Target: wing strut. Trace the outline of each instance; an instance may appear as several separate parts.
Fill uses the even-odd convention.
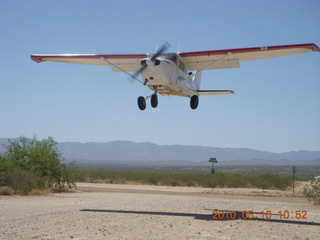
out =
[[[132,79],[138,81],[143,84],[144,84],[144,82],[136,77],[137,76],[132,75],[124,70],[118,66],[109,61],[105,58],[100,58],[105,61],[114,67],[118,69],[126,74]]]
[[[230,53],[228,53],[224,55],[218,59],[214,61],[202,69],[191,75],[187,78],[176,85],[176,87],[186,82],[192,78],[196,76],[201,73],[201,72],[205,70],[211,66],[219,62],[226,57],[232,54]]]

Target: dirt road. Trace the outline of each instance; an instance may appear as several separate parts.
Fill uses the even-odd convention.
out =
[[[140,239],[320,239],[320,207],[313,206],[306,200],[302,198],[231,195],[215,194],[210,193],[212,189],[174,187],[123,185],[97,184],[79,183],[77,193],[69,193],[55,194],[48,196],[0,196],[0,239]],[[233,191],[242,191],[238,188]]]

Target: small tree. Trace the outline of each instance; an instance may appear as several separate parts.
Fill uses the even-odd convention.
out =
[[[16,140],[9,140],[9,145],[5,145],[6,152],[0,154],[0,185],[6,185],[11,187],[16,190],[29,191],[35,188],[48,187],[57,187],[61,188],[66,187],[74,187],[76,178],[74,164],[67,166],[63,163],[63,159],[61,154],[56,147],[57,144],[52,137],[38,141],[35,135],[32,139],[21,137]]]

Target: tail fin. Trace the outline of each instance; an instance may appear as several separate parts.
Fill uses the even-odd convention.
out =
[[[201,82],[201,78],[202,72],[197,73],[199,74],[195,73],[195,77],[193,79],[194,84],[197,90],[201,89],[200,88]]]

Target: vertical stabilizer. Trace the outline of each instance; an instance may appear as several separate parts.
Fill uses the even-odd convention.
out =
[[[193,80],[195,86],[198,91],[200,88],[201,82],[201,78],[202,72],[198,72],[200,73],[195,73],[195,76]]]

